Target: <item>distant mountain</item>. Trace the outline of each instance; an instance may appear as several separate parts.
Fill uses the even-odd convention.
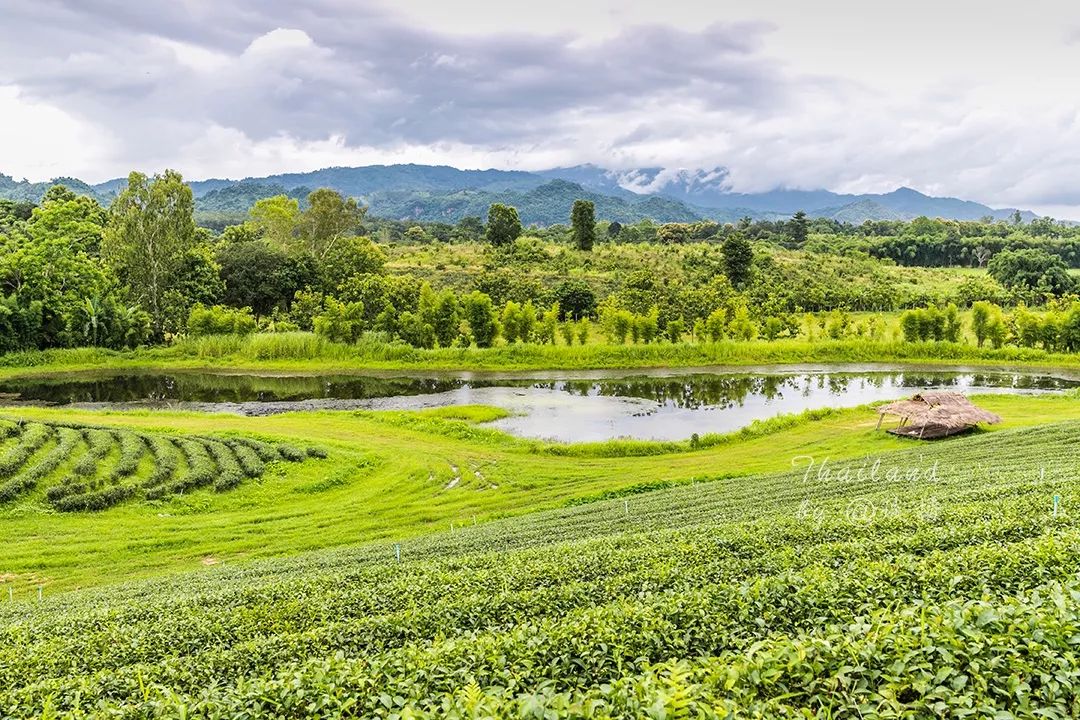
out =
[[[854,224],[861,224],[869,220],[901,220],[905,219],[900,213],[872,200],[862,200],[837,208],[828,208],[817,211],[824,217],[843,222]]]
[[[532,189],[544,183],[545,178],[529,172],[494,170],[463,170],[447,166],[431,166],[411,164],[380,165],[351,168],[343,167],[328,168],[305,173],[294,173],[274,175],[263,178],[247,178],[244,182],[255,181],[282,185],[289,188],[299,186],[332,188],[348,196],[360,197],[383,191],[407,191],[437,193],[447,193],[462,190],[484,190],[491,191]]]
[[[245,215],[254,203],[262,199],[280,195],[292,197],[304,202],[312,189],[304,186],[289,188],[280,184],[251,181],[243,181],[238,183],[227,184],[208,191],[196,199],[196,206],[199,211],[206,212],[233,213]]]
[[[511,189],[499,191],[470,189],[449,193],[431,193],[400,190],[374,193],[364,198],[374,216],[404,220],[455,222],[466,216],[486,217],[488,208],[494,201],[515,206],[523,223],[540,225],[569,224],[570,208],[576,199],[586,199],[595,202],[597,218],[622,222],[633,222],[643,218],[650,218],[658,222],[691,222],[702,219],[704,215],[680,202],[660,196],[635,196],[619,197],[598,193],[566,180],[553,180],[526,190]]]
[[[924,216],[974,221],[989,216],[1000,220],[1013,215],[1014,208],[995,209],[973,201],[929,196],[906,187],[884,194],[840,194],[825,190],[798,190],[781,188],[761,193],[731,193],[728,171],[722,167],[699,170],[654,167],[612,170],[589,164],[534,172],[493,170],[464,170],[447,166],[406,164],[327,168],[305,173],[291,173],[239,180],[213,179],[190,181],[198,213],[240,218],[256,200],[280,193],[303,199],[309,188],[328,187],[367,202],[373,215],[395,219],[455,222],[466,215],[484,216],[491,201],[516,205],[525,224],[567,223],[571,201],[582,197],[596,202],[598,218],[628,222],[649,218],[658,222],[710,219],[724,222],[747,216],[757,219],[782,219],[801,209],[809,215],[857,223],[869,220],[898,220]],[[37,201],[52,183],[31,183],[0,175],[0,198]],[[91,185],[73,178],[56,180],[107,205],[123,187],[124,178]],[[1029,221],[1037,215],[1025,211],[1021,215]]]
[[[46,182],[32,183],[24,180],[18,181],[9,176],[0,173],[0,199],[38,203],[48,188],[56,184],[63,184],[75,192],[93,197],[100,202],[108,204],[114,195],[105,195],[96,187],[74,178],[59,178]]]

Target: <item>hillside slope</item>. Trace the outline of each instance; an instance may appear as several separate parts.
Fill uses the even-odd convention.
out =
[[[726,483],[706,483],[550,512],[417,540],[252,564],[27,604],[0,605],[0,715],[133,714],[148,717],[811,717],[1075,717],[1080,707],[1080,670],[1074,650],[1080,627],[1080,516],[1069,470],[1080,461],[1076,422],[916,446],[889,456],[876,469],[863,458],[809,473],[802,470]],[[1060,495],[1061,513],[1052,512],[1051,496]]]
[[[823,190],[794,190],[781,188],[759,193],[731,192],[726,169],[639,168],[614,171],[588,164],[533,172],[502,170],[464,170],[447,166],[404,164],[355,167],[334,167],[301,173],[286,173],[238,180],[216,179],[190,181],[200,214],[217,216],[218,225],[226,214],[240,216],[254,201],[277,193],[303,197],[310,188],[329,187],[349,196],[364,198],[375,215],[394,219],[456,222],[467,215],[484,215],[490,202],[507,202],[518,205],[525,223],[551,224],[565,222],[574,198],[587,197],[598,203],[598,218],[628,222],[648,218],[658,222],[707,220],[730,221],[745,216],[760,219],[783,219],[800,209],[817,218],[910,219],[921,215],[966,220],[1011,217],[1013,209],[996,209],[972,201],[928,196],[906,187],[885,194],[841,194]],[[0,199],[37,202],[52,182],[31,183],[0,175]],[[94,185],[76,179],[62,178],[56,180],[107,205],[126,182],[121,178]],[[1025,211],[1023,217],[1029,221],[1036,215]]]

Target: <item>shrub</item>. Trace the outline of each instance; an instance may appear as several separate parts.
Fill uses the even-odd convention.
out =
[[[364,329],[364,305],[359,302],[343,303],[333,297],[327,297],[325,303],[325,310],[314,318],[314,329],[316,334],[333,342],[354,344],[360,337]]]
[[[250,308],[237,309],[218,305],[207,307],[201,304],[196,304],[189,313],[187,324],[187,330],[190,335],[196,337],[212,335],[245,335],[255,332],[258,326]]]

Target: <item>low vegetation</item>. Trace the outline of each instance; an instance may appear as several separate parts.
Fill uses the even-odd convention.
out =
[[[1065,482],[1078,457],[1075,422],[952,440],[880,457],[830,464],[803,462],[787,473],[691,485],[445,532],[412,541],[315,554],[58,597],[41,603],[0,604],[0,712],[9,715],[182,717],[879,717],[1073,717],[1080,709],[1074,647],[1080,621],[1080,530],[1074,510],[1080,498]]]
[[[287,444],[265,442],[250,438],[184,437],[59,422],[28,422],[0,419],[0,506],[41,495],[51,508],[63,512],[104,510],[136,497],[154,501],[207,487],[219,492],[233,489],[246,480],[262,477],[268,463],[284,460],[298,463],[308,455],[323,456],[325,451],[313,446],[304,451]]]

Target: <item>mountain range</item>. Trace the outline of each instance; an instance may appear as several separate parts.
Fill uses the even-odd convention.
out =
[[[1014,214],[1015,208],[994,208],[972,201],[926,195],[906,187],[884,194],[840,194],[825,190],[778,189],[759,193],[732,193],[725,168],[706,170],[647,168],[613,171],[590,164],[539,171],[463,170],[447,166],[401,164],[358,167],[332,167],[304,173],[290,173],[238,180],[212,179],[191,181],[198,218],[218,224],[240,220],[254,201],[282,193],[303,200],[312,188],[328,187],[365,202],[373,215],[387,219],[455,222],[468,215],[484,217],[490,203],[500,202],[516,206],[524,224],[548,225],[568,222],[569,209],[575,199],[591,199],[596,205],[597,218],[627,222],[648,218],[658,222],[733,221],[745,216],[757,219],[783,219],[801,209],[811,216],[858,223],[868,220],[901,220],[924,216],[962,220],[1003,219]],[[119,193],[127,180],[119,179],[93,185],[74,178],[58,178],[51,182],[33,183],[0,174],[0,199],[37,202],[48,187],[58,182],[107,204]],[[1033,212],[1021,211],[1027,221],[1037,217]]]

